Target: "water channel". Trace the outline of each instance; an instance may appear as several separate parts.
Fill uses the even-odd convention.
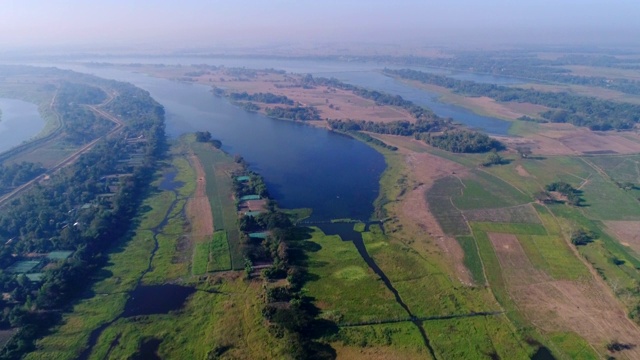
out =
[[[38,111],[38,107],[34,104],[20,100],[4,98],[0,98],[0,109],[1,113],[0,120],[0,153],[8,150],[36,136],[44,127],[45,123]]]

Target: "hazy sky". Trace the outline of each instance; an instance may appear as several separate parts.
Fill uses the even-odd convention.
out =
[[[468,44],[531,43],[565,43],[611,42],[616,44],[640,41],[640,0],[457,0],[439,1],[415,0],[140,0],[4,0],[0,9],[0,48],[71,45],[109,46],[186,47],[226,45],[249,45],[294,42],[376,42],[399,43],[404,41],[439,44],[464,42]]]

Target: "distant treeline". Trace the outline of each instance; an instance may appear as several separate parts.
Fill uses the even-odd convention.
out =
[[[603,100],[592,97],[574,95],[563,92],[547,92],[530,89],[515,88],[492,84],[486,84],[469,81],[459,80],[444,76],[406,69],[400,70],[385,69],[384,73],[388,75],[418,81],[429,84],[445,87],[457,93],[469,96],[484,96],[489,97],[497,101],[529,103],[546,106],[553,109],[539,114],[544,118],[552,122],[565,122],[580,126],[586,126],[593,130],[631,129],[640,119],[640,105]]]
[[[423,66],[443,68],[502,76],[507,76],[538,81],[598,87],[619,91],[624,93],[636,95],[640,94],[640,81],[618,78],[609,78],[601,76],[581,76],[573,74],[571,70],[561,67],[571,65],[580,65],[606,67],[613,67],[625,69],[636,69],[640,68],[636,59],[623,59],[610,56],[594,55],[567,55],[554,60],[541,59],[534,54],[515,51],[507,53],[503,52],[481,52],[461,52],[452,57],[431,58],[421,57],[377,57],[376,60],[409,66]]]
[[[361,120],[340,120],[328,119],[328,122],[331,128],[337,130],[346,132],[353,131],[364,131],[382,134],[386,134],[407,136],[411,136],[417,133],[437,132],[452,128],[448,125],[445,125],[439,122],[434,122],[423,120],[417,120],[416,122],[402,121],[395,121],[384,123]]]

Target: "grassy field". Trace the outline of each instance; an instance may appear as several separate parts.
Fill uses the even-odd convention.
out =
[[[226,231],[229,249],[231,256],[231,267],[234,269],[241,269],[244,267],[243,256],[240,247],[240,234],[237,228],[237,214],[235,202],[232,197],[233,191],[232,179],[230,175],[232,170],[238,168],[231,157],[219,150],[214,150],[211,145],[200,143],[192,143],[191,147],[204,167],[206,182],[206,193],[210,201],[213,217],[215,230],[222,230]]]
[[[313,227],[310,240],[303,242],[308,258],[308,268],[310,280],[305,284],[305,289],[308,295],[316,299],[316,305],[323,310],[323,316],[338,323],[354,323],[407,318],[406,312],[393,300],[393,296],[384,286],[360,256],[352,243],[343,241],[337,236],[327,236],[318,229]]]
[[[200,243],[196,244],[194,251],[192,269],[193,275],[201,275],[213,271],[231,270],[231,262],[226,231],[222,230],[215,232],[210,242]]]
[[[471,272],[473,280],[476,284],[483,285],[486,283],[482,262],[479,255],[477,246],[475,240],[472,236],[457,236],[456,239],[462,248],[464,252],[464,264],[467,269]]]

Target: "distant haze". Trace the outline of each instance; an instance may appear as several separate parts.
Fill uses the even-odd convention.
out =
[[[475,46],[511,44],[635,45],[639,42],[640,26],[640,2],[636,0],[462,0],[437,1],[415,0],[221,0],[104,0],[100,1],[70,0],[9,0],[3,2],[0,14],[0,50],[71,48],[92,49],[108,48],[169,49],[270,46],[287,44],[344,43],[355,42],[428,45]]]

